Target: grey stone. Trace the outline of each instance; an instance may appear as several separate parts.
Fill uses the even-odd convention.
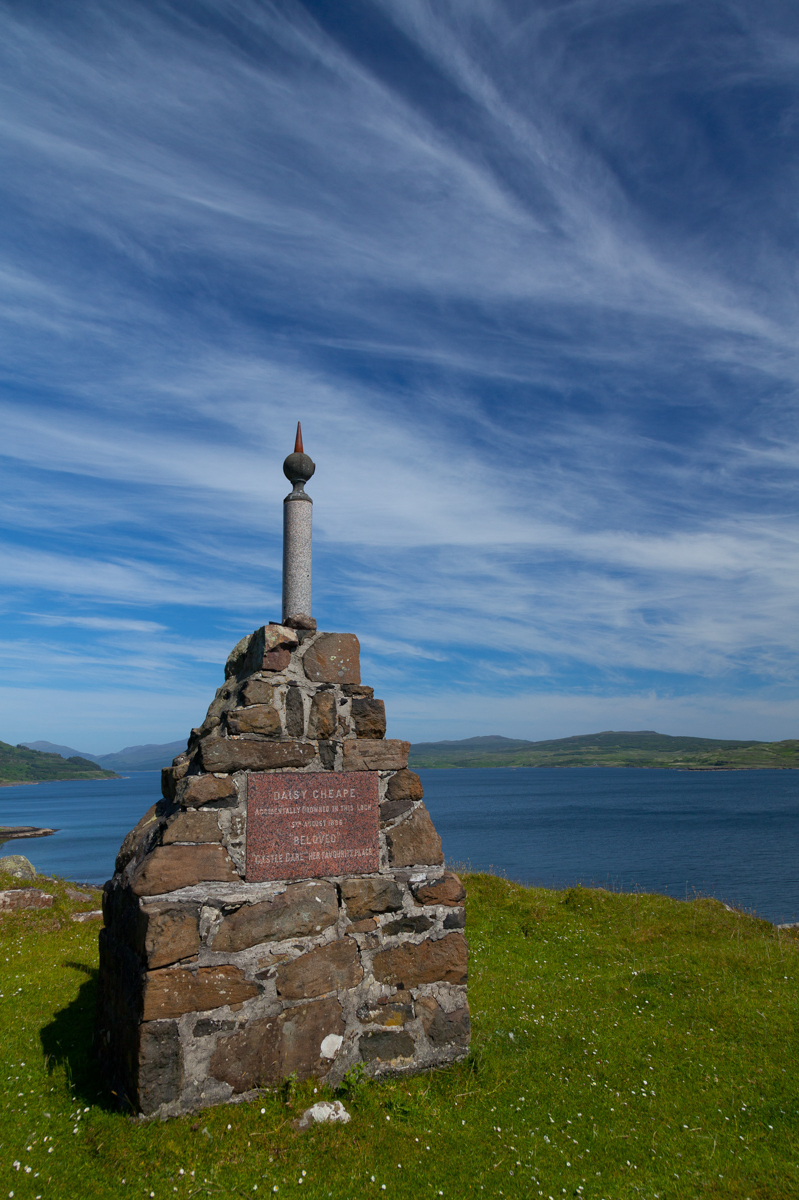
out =
[[[413,802],[407,799],[384,802],[380,806],[379,812],[381,827],[406,814],[413,806]]]
[[[468,1044],[470,1036],[470,1018],[468,1006],[446,1014],[433,997],[420,997],[416,1002],[417,1015],[421,1018],[425,1034],[432,1045],[438,1047],[455,1043],[463,1045]]]
[[[306,631],[315,632],[317,629],[317,623],[315,619],[303,613],[298,613],[285,619],[284,624],[288,627],[298,631]]]
[[[289,687],[286,696],[286,730],[289,737],[294,738],[303,738],[305,730],[304,707],[302,693],[298,687]],[[317,735],[311,734],[312,737]]]
[[[465,911],[462,909],[455,909],[446,916],[443,925],[444,929],[463,929],[465,926]]]
[[[429,917],[422,915],[404,917],[385,924],[382,928],[383,936],[388,937],[404,934],[415,935],[425,932],[433,926],[433,922]]]
[[[160,1106],[179,1099],[183,1084],[183,1060],[179,1032],[175,1021],[159,1021],[142,1024],[140,1031],[138,1066],[138,1099],[142,1113],[149,1114],[156,1112]]]
[[[280,940],[319,933],[334,923],[338,916],[338,900],[336,888],[332,884],[321,881],[317,883],[302,882],[291,885],[274,899],[244,906],[224,917],[215,935],[212,945],[214,951],[235,952],[269,940]]]
[[[24,855],[15,854],[0,857],[0,872],[11,876],[14,878],[33,881],[36,877],[37,873],[33,865]]]
[[[231,1020],[216,1020],[204,1018],[196,1022],[192,1031],[194,1037],[201,1037],[212,1036],[217,1034],[232,1031],[235,1027],[235,1022]]]
[[[225,679],[235,677],[242,679],[263,669],[265,664],[269,664],[265,669],[272,669],[270,655],[285,649],[288,661],[290,650],[298,645],[297,635],[293,630],[281,625],[269,625],[261,627],[241,640],[230,654],[225,667]]]
[[[376,1031],[364,1033],[359,1040],[359,1050],[364,1061],[369,1063],[377,1061],[382,1062],[394,1062],[398,1060],[406,1060],[414,1058],[415,1048],[414,1040],[408,1032],[390,1032]]]

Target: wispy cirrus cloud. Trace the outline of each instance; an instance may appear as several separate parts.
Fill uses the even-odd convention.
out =
[[[377,0],[367,5],[210,3],[201,10],[141,0],[67,10],[10,9],[0,16],[0,137],[4,158],[0,239],[0,324],[12,349],[0,380],[5,648],[26,647],[30,670],[46,689],[49,652],[77,690],[112,686],[122,660],[139,687],[211,688],[224,642],[278,612],[283,458],[298,416],[319,469],[314,479],[317,614],[324,625],[359,631],[369,667],[410,722],[413,697],[440,696],[429,717],[451,732],[458,695],[506,697],[566,695],[557,720],[614,723],[599,713],[647,711],[646,724],[705,719],[709,728],[739,721],[741,696],[751,695],[753,719],[785,729],[799,663],[796,629],[797,297],[793,268],[798,32],[783,7],[742,2],[727,13],[674,0],[528,6],[523,14],[498,0]],[[31,641],[32,622],[61,630],[57,645]],[[17,736],[80,739],[51,724]],[[669,696],[702,695],[695,709]]]

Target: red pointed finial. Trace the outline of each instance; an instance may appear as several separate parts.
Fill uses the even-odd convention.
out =
[[[303,447],[301,427],[301,423],[298,421],[296,437],[295,442],[294,453],[303,453]]]

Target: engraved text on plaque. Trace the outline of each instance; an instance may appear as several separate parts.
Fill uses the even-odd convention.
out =
[[[246,879],[252,882],[375,872],[379,869],[378,830],[378,778],[376,772],[258,773],[249,774],[247,788],[247,826]]]

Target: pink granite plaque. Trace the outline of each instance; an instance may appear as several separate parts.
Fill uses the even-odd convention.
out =
[[[376,872],[379,867],[378,830],[378,778],[376,772],[258,773],[249,775],[247,789],[247,826],[246,879],[253,882]]]

